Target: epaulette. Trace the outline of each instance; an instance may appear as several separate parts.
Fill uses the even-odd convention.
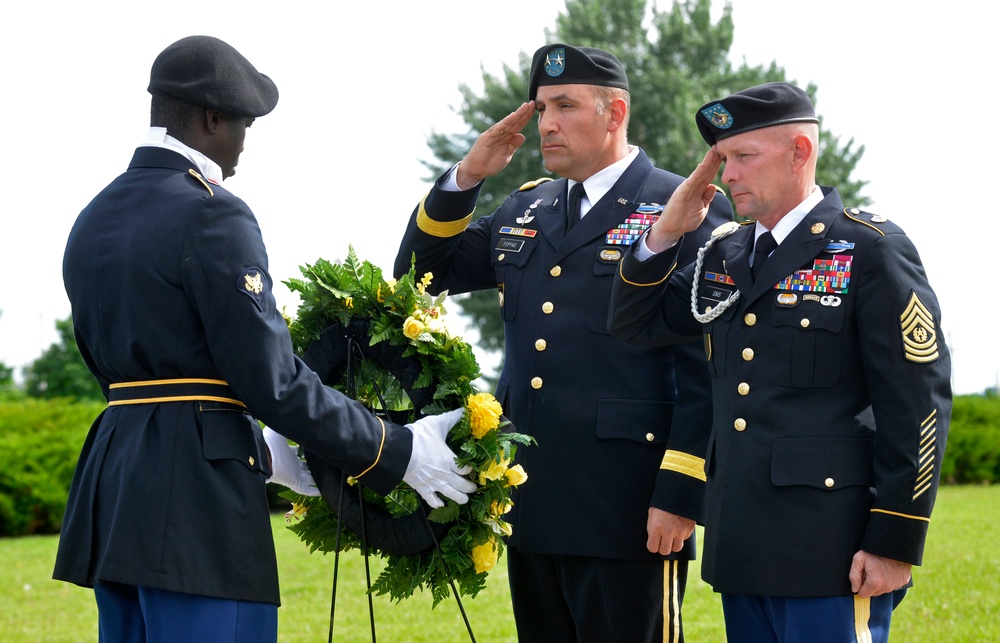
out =
[[[210,196],[214,196],[214,192],[207,181],[194,169],[189,169],[189,174],[201,183],[206,189],[209,193]]]
[[[730,234],[739,228],[741,224],[735,221],[729,221],[722,224],[712,231],[711,236],[712,238]]]
[[[554,179],[547,177],[544,177],[528,182],[520,186],[519,191],[524,191],[532,189],[544,182],[552,181]]]
[[[880,235],[885,236],[887,231],[891,232],[902,231],[895,225],[890,223],[885,216],[869,213],[856,208],[845,208],[842,213],[850,220],[865,226],[879,233]]]

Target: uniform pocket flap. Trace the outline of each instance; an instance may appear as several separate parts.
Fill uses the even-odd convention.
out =
[[[206,411],[201,414],[203,455],[208,460],[235,460],[241,462],[250,469],[270,476],[270,468],[267,461],[267,452],[262,433],[256,423],[249,415],[234,411]]]
[[[771,479],[776,486],[809,486],[831,490],[848,486],[871,486],[873,482],[873,440],[865,438],[845,438],[822,437],[818,438],[781,438],[773,441]]]
[[[598,399],[596,435],[602,439],[622,439],[649,444],[661,445],[666,443],[672,419],[673,403],[654,400],[620,399]]]

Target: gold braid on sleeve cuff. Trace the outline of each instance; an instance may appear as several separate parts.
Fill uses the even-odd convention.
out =
[[[419,205],[416,221],[417,226],[420,230],[429,235],[441,238],[446,238],[458,235],[467,228],[472,219],[473,213],[471,212],[464,218],[454,221],[438,221],[431,218],[427,213],[425,209],[426,195]]]
[[[701,458],[681,452],[672,450],[666,450],[659,469],[677,472],[694,478],[704,482],[706,481],[705,467],[705,460]]]

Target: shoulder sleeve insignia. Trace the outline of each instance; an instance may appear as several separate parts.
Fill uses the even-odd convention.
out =
[[[554,180],[547,177],[543,177],[533,181],[527,182],[520,186],[519,191],[526,191],[534,188],[540,184],[546,182]]]
[[[266,281],[264,277],[264,271],[256,267],[250,267],[243,271],[237,280],[236,287],[238,291],[248,296],[254,303],[260,312],[263,310]]]
[[[917,363],[927,363],[935,361],[939,356],[935,322],[930,312],[920,300],[915,292],[911,292],[911,297],[900,317],[901,329],[905,359]]]
[[[214,196],[214,192],[209,184],[197,171],[193,169],[189,169],[189,174],[202,184],[208,192],[210,196]]]

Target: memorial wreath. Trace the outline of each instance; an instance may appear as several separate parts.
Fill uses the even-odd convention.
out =
[[[289,528],[315,552],[362,550],[385,559],[385,567],[370,589],[398,601],[410,596],[418,589],[429,589],[435,605],[454,591],[474,597],[485,587],[487,574],[504,550],[503,537],[511,534],[511,526],[503,517],[512,506],[511,489],[528,479],[520,465],[510,465],[518,445],[531,444],[530,437],[517,433],[502,414],[501,406],[490,393],[477,391],[473,385],[481,373],[470,345],[450,330],[445,322],[446,291],[434,297],[426,291],[433,277],[429,272],[418,279],[413,267],[397,280],[384,278],[380,268],[359,259],[351,246],[345,261],[338,264],[322,259],[300,268],[303,278],[284,282],[301,300],[295,319],[288,319],[293,345],[304,361],[318,372],[324,383],[362,402],[374,412],[403,425],[427,415],[465,408],[463,418],[451,429],[447,441],[461,465],[469,465],[478,488],[462,506],[447,498],[445,506],[430,511],[416,492],[403,482],[383,498],[307,452],[306,459],[322,495],[310,498],[290,491],[281,494],[294,503],[288,517]]]

